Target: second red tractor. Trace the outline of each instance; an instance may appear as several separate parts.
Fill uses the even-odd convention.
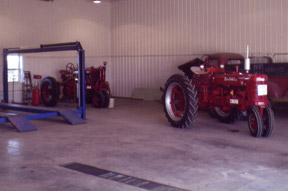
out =
[[[72,63],[68,63],[65,70],[60,70],[61,78],[61,82],[56,81],[56,79],[52,77],[47,77],[42,80],[41,85],[41,97],[42,103],[46,106],[55,106],[58,102],[60,98],[62,88],[62,99],[77,99],[78,85],[78,71]],[[87,102],[92,102],[95,107],[100,108],[104,108],[108,107],[111,93],[110,92],[110,88],[109,84],[106,80],[106,67],[107,63],[105,61],[103,65],[96,68],[92,67],[85,69],[85,93]]]

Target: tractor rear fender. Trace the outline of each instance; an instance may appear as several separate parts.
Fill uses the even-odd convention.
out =
[[[193,66],[197,66],[197,67],[204,63],[201,59],[197,58],[195,59],[190,61],[186,63],[179,66],[178,65],[178,69],[179,69],[184,72],[186,76],[190,79],[192,79],[193,75],[193,73],[190,68]]]
[[[274,83],[275,82],[268,81],[268,96],[271,98],[281,98],[282,94],[281,95],[281,90],[278,84]]]

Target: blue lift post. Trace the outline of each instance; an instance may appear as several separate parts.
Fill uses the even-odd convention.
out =
[[[3,99],[1,104],[0,102],[0,108],[3,109],[21,111],[34,113],[34,115],[20,116],[21,117],[10,116],[0,117],[0,123],[10,122],[21,132],[35,130],[37,129],[27,120],[46,118],[52,117],[61,116],[69,123],[73,125],[85,123],[86,114],[85,81],[85,52],[80,43],[81,42],[67,42],[69,43],[47,44],[43,44],[39,47],[33,48],[13,48],[3,49]],[[79,79],[78,83],[79,87],[79,95],[78,106],[77,110],[59,110],[51,108],[30,107],[22,105],[8,103],[8,75],[7,56],[10,54],[41,53],[48,52],[56,52],[59,51],[78,51],[78,56],[79,68],[78,66]],[[77,116],[80,114],[81,117]]]

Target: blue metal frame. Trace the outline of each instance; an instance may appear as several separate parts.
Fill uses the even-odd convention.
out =
[[[8,103],[8,75],[7,56],[10,54],[14,54],[19,53],[17,54],[34,53],[53,52],[62,51],[77,51],[78,53],[79,68],[78,69],[79,77],[79,81],[78,83],[80,91],[79,94],[78,108],[74,112],[80,114],[82,119],[86,118],[85,82],[85,52],[82,47],[80,42],[67,42],[69,43],[47,44],[41,44],[40,47],[32,48],[13,48],[3,49],[3,98],[2,103]],[[0,104],[0,108],[5,109],[23,111],[27,112],[38,113],[34,115],[30,115],[25,118],[30,119],[37,119],[51,117],[59,116],[58,112],[47,108],[47,110],[43,109],[38,109],[34,107],[28,108],[30,107],[22,107],[21,105],[11,104],[12,105],[6,104]],[[7,119],[3,118],[0,118],[0,122],[7,122]]]

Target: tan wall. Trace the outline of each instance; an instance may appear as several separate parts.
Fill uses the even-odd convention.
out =
[[[21,46],[25,47],[38,46],[39,44],[78,41],[80,41],[85,49],[88,56],[109,56],[110,52],[110,3],[103,3],[95,6],[92,2],[84,0],[56,0],[52,3],[38,0],[0,0],[0,22],[1,26],[0,35],[0,48],[18,47]]]
[[[110,51],[110,3],[106,2],[96,5],[87,0],[56,0],[52,3],[38,0],[0,0],[0,23],[1,27],[0,34],[0,49],[15,47],[32,47],[47,43],[56,43],[80,41],[85,51],[87,58],[87,66],[93,65],[98,66],[104,61],[109,61]],[[32,74],[40,74],[43,76],[59,76],[59,69],[65,69],[65,65],[70,61],[77,65],[76,53],[63,53],[24,55],[24,69],[31,71]],[[22,85],[15,83],[15,89],[16,101],[21,101],[21,89]],[[2,67],[2,59],[0,59],[0,63]],[[12,89],[10,82],[9,89]],[[9,97],[12,94],[10,90]],[[2,71],[0,77],[2,79]],[[2,80],[0,86],[2,88]]]

